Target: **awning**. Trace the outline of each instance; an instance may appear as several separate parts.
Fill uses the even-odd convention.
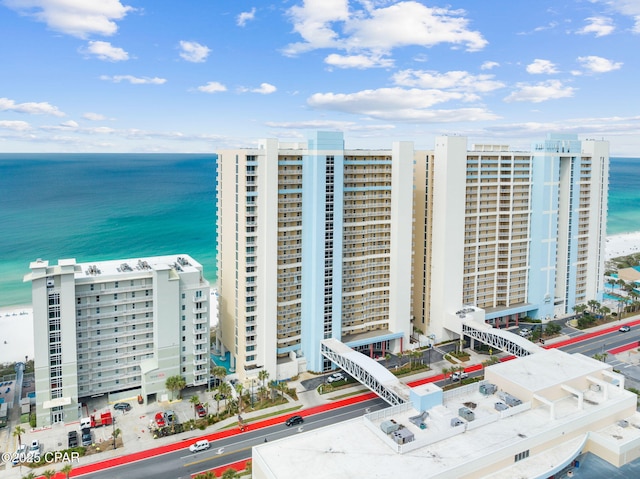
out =
[[[55,407],[66,406],[71,404],[71,397],[60,397],[62,398],[57,398],[43,402],[43,408],[46,409],[50,409]]]

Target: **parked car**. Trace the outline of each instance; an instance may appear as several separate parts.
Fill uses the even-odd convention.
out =
[[[532,331],[526,328],[523,328],[523,329],[519,331],[519,335],[523,337],[527,337],[531,336],[532,332]]]
[[[77,431],[73,430],[68,432],[68,447],[70,448],[77,447],[78,445],[78,436]]]
[[[296,425],[301,424],[305,421],[304,420],[301,416],[297,415],[295,415],[288,418],[285,423],[287,427],[293,426]]]
[[[468,373],[467,373],[463,371],[456,371],[458,372],[454,372],[451,376],[451,380],[453,381],[457,381],[468,378]]]
[[[165,415],[167,423],[170,424],[177,422],[177,417],[174,411],[170,410],[168,411],[166,411]]]
[[[166,418],[164,413],[160,412],[157,412],[155,416],[155,421],[158,427],[164,427],[166,424]]]
[[[343,381],[346,379],[343,373],[339,372],[337,372],[332,374],[328,377],[327,382],[330,383],[341,381]]]
[[[198,452],[209,449],[210,448],[210,444],[208,440],[200,440],[189,446],[189,450],[192,452]]]
[[[626,325],[624,325],[619,328],[620,333],[621,332],[629,332],[630,330],[630,326]]]
[[[37,439],[32,441],[30,446],[29,449],[28,454],[34,456],[40,456],[41,450],[41,446],[39,440],[38,441]]]
[[[17,465],[24,460],[26,460],[27,454],[27,445],[25,444],[21,444],[17,449],[14,457],[12,461],[13,465]]]
[[[81,440],[82,446],[87,446],[92,445],[93,441],[90,428],[85,428],[81,430]]]
[[[118,410],[127,411],[131,410],[131,405],[128,403],[124,402],[120,402],[113,405],[114,409]]]
[[[199,403],[195,405],[196,412],[199,418],[200,417],[201,418],[206,416],[206,411],[202,404]]]

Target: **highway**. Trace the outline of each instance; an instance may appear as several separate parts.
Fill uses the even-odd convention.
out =
[[[185,479],[194,474],[250,458],[252,447],[264,442],[265,437],[270,441],[279,439],[324,426],[361,416],[368,411],[374,411],[388,406],[383,400],[376,398],[357,404],[306,417],[302,429],[296,426],[289,428],[284,425],[284,421],[280,424],[257,430],[252,430],[214,442],[209,450],[194,454],[185,449],[89,474],[83,475],[83,479],[133,479],[151,477],[155,479]],[[559,348],[567,353],[580,353],[591,357],[596,354],[601,354],[607,350],[625,345],[640,339],[640,326],[626,333],[615,331]],[[474,376],[482,373],[480,372],[469,374]]]

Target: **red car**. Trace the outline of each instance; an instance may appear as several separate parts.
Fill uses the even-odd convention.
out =
[[[165,416],[164,413],[160,412],[158,412],[155,416],[155,420],[158,427],[164,427],[166,424]]]
[[[197,415],[201,418],[206,416],[206,411],[202,404],[198,403],[195,407]]]

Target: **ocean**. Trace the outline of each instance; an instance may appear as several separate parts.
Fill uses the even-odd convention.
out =
[[[203,265],[205,277],[212,283],[216,282],[215,194],[216,178],[215,155],[181,154],[0,154],[0,306],[30,304],[30,285],[21,280],[29,271],[29,262],[41,258],[55,265],[60,258],[74,258],[80,262],[172,254],[189,254]],[[609,214],[607,231],[609,235],[640,231],[640,158],[612,158],[610,168]]]
[[[216,178],[215,155],[179,154],[0,154],[0,306],[31,304],[29,284],[22,281],[25,274],[29,273],[29,262],[41,258],[55,265],[60,258],[74,258],[80,262],[172,254],[189,254],[203,265],[205,277],[212,283],[216,280],[215,196]]]

